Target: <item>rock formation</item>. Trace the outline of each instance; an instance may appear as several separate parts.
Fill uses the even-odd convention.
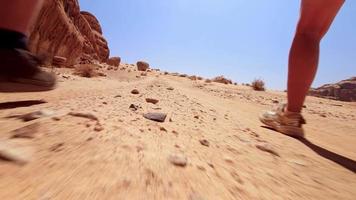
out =
[[[352,77],[352,78],[345,80],[339,82],[334,84],[327,84],[315,89],[311,89],[309,93],[309,95],[314,96],[332,99],[343,101],[350,101],[355,102],[356,100],[356,77]]]
[[[106,63],[109,65],[118,67],[120,65],[121,59],[120,57],[112,57],[108,59]]]
[[[41,56],[45,55],[51,59],[55,56],[58,56],[66,58],[65,66],[71,66],[80,63],[89,63],[95,60],[105,63],[109,56],[109,50],[107,42],[103,36],[101,27],[97,19],[91,14],[80,10],[79,4],[78,0],[45,0],[37,20],[33,25],[29,41],[29,49],[35,54]]]
[[[137,67],[138,71],[145,71],[149,69],[149,64],[146,62],[142,61],[138,61],[137,63]]]

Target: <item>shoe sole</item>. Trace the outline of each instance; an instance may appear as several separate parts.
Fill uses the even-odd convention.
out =
[[[21,92],[38,92],[49,91],[55,89],[55,84],[51,83],[45,84],[47,85],[41,84],[43,85],[35,84],[39,82],[35,82],[31,81],[12,82],[4,81],[0,81],[0,92],[8,93]]]
[[[264,120],[264,119],[261,115],[259,118],[262,123],[275,130],[276,131],[288,136],[296,138],[304,138],[304,132],[303,128],[296,127],[290,126],[282,126],[276,123],[271,123],[268,121]]]

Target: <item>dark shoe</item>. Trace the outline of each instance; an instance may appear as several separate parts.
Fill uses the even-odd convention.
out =
[[[43,71],[39,67],[39,60],[33,55],[29,52],[25,50],[17,49],[0,49],[0,92],[25,92],[48,91],[54,89],[56,84],[56,78],[53,74]]]

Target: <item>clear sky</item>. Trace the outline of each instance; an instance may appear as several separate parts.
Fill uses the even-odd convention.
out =
[[[262,78],[270,89],[285,89],[287,70],[288,54],[299,13],[300,0],[144,0],[80,0],[81,9],[95,14],[101,23],[105,37],[108,41],[112,56],[120,56],[125,63],[134,63],[138,60],[148,61],[153,68],[175,72],[199,75],[206,77],[213,77],[219,75],[224,75],[239,83],[251,82],[255,78]],[[356,0],[347,0],[327,36],[323,40],[321,47],[321,56],[318,74],[313,86],[339,81],[356,75]]]

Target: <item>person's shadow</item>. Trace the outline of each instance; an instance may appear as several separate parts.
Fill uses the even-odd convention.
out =
[[[329,160],[334,162],[347,169],[353,172],[354,173],[356,173],[356,161],[338,154],[330,151],[324,148],[314,144],[308,140],[304,138],[297,138],[291,137],[301,142],[312,150],[319,155]],[[261,126],[264,128],[272,130],[271,128],[266,126]]]
[[[356,173],[356,161],[355,161],[351,159],[335,153],[314,144],[308,140],[304,138],[300,139],[297,139],[304,144],[316,153],[321,156],[336,163],[345,168],[353,172],[354,173]]]

